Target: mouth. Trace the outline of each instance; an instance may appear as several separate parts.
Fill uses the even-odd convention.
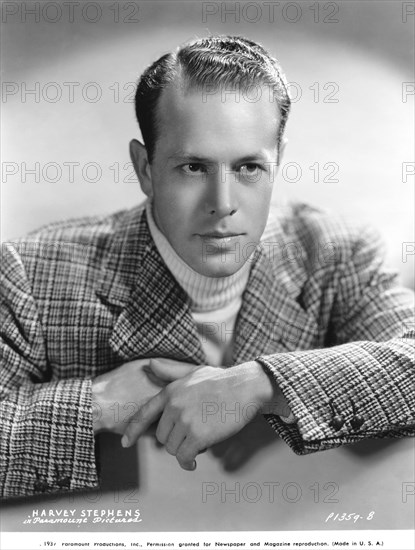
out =
[[[241,236],[242,235],[241,233],[221,232],[210,232],[203,234],[199,234],[200,237],[210,239],[223,239]]]
[[[244,233],[224,232],[219,232],[215,231],[213,232],[209,232],[202,234],[196,234],[205,242],[214,242],[223,245],[229,244],[233,242],[237,242],[238,238],[242,236]]]

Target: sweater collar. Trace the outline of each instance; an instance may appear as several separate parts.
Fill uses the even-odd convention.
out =
[[[155,222],[152,211],[152,203],[149,199],[146,204],[146,211],[149,229],[158,251],[166,265],[174,277],[190,298],[191,308],[193,312],[204,312],[216,310],[227,306],[234,301],[241,298],[247,284],[252,263],[249,258],[241,268],[235,273],[229,276],[221,277],[210,277],[202,275],[194,270],[178,255],[162,232],[160,231]]]

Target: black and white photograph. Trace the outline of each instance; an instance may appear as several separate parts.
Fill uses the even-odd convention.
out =
[[[414,54],[415,2],[394,0],[282,1],[115,0],[19,1],[1,1],[1,227],[0,304],[0,547],[4,550],[91,548],[243,548],[280,548],[413,550],[415,546],[415,269]]]

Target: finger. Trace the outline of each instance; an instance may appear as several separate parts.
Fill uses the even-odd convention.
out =
[[[162,358],[154,358],[150,360],[150,367],[153,373],[161,379],[167,381],[173,381],[184,377],[200,367],[196,365],[170,359]]]
[[[169,382],[164,379],[161,378],[154,373],[151,369],[150,364],[144,366],[143,370],[148,378],[152,383],[161,387],[162,388],[166,386]]]
[[[165,446],[167,452],[172,455],[176,455],[178,449],[183,442],[186,436],[185,430],[177,424],[175,424],[167,439]]]
[[[192,471],[196,469],[197,465],[195,458],[199,454],[199,450],[197,444],[191,438],[186,437],[183,442],[178,449],[176,453],[176,457],[181,467],[182,468],[189,471]]]
[[[121,440],[122,447],[129,447],[134,444],[137,440],[160,415],[163,410],[167,400],[167,395],[164,389],[162,390],[141,407],[137,413],[129,420],[127,427]]]
[[[156,432],[156,437],[159,442],[164,445],[169,437],[170,433],[174,427],[174,422],[173,418],[169,415],[163,414],[159,420]]]

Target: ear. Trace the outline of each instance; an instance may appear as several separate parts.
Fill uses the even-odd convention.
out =
[[[153,196],[152,178],[151,173],[151,168],[145,146],[136,139],[132,139],[129,145],[130,157],[142,190],[145,195],[150,198]]]
[[[283,137],[281,141],[278,153],[278,166],[280,166],[282,158],[283,158],[286,146],[288,142],[288,139],[284,137]]]

